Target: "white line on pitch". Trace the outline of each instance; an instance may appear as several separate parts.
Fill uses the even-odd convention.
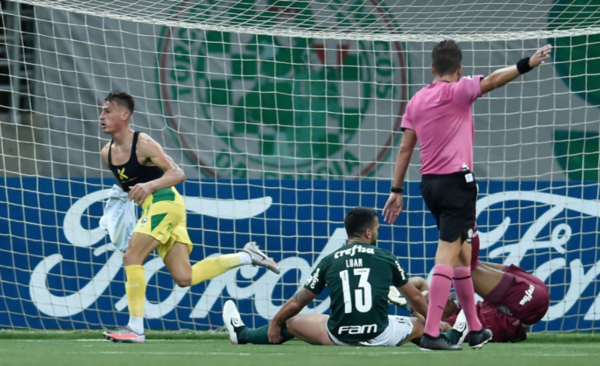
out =
[[[105,339],[101,338],[99,339],[80,339],[72,340],[64,339],[66,340],[58,339],[28,340],[20,339],[14,341],[21,342],[49,343],[53,342],[56,343],[62,343],[75,341],[76,342],[110,342]],[[225,338],[221,340],[209,339],[204,340],[202,339],[156,339],[156,340],[152,339],[147,341],[152,343],[159,342],[209,342],[219,341],[226,342]]]
[[[586,357],[590,355],[588,354],[522,354],[518,356],[522,356],[541,357]]]
[[[249,353],[224,352],[143,352],[144,355],[222,355],[241,356],[245,356],[252,355]],[[106,354],[132,354],[132,352],[110,351],[102,351],[100,352],[91,352],[89,353]],[[75,354],[82,354],[79,352],[72,352]],[[281,353],[280,355],[286,355]],[[263,354],[266,355],[271,355],[269,354]]]

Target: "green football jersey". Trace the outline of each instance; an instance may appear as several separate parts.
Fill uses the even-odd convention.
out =
[[[349,343],[365,341],[373,338],[383,332],[388,325],[388,293],[390,284],[399,287],[405,285],[408,280],[406,274],[395,256],[390,252],[369,244],[352,242],[327,256],[318,264],[305,284],[304,288],[316,294],[321,293],[326,285],[330,288],[331,314],[327,325],[329,330],[338,340]]]

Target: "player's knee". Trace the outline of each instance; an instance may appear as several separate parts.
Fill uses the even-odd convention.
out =
[[[297,316],[296,316],[286,320],[286,328],[289,333],[293,335],[295,335],[295,325],[297,318]]]
[[[142,259],[141,261],[138,254],[131,251],[126,251],[123,256],[123,262],[124,266],[133,265],[141,265],[143,261]]]
[[[188,274],[178,274],[173,276],[173,278],[176,284],[180,287],[186,287],[191,286],[192,280],[192,274],[190,273]]]

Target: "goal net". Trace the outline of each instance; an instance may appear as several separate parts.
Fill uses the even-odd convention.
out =
[[[478,223],[482,240],[481,260],[520,266],[546,281],[551,293],[551,309],[533,331],[588,331],[600,328],[599,170],[600,124],[600,0],[508,0],[390,1],[166,0],[51,0],[1,1],[2,41],[0,51],[0,328],[61,329],[113,328],[128,321],[121,254],[99,226],[104,201],[115,179],[101,161],[99,151],[109,140],[97,120],[105,95],[114,88],[130,92],[136,101],[132,127],[153,137],[186,173],[188,180],[178,188],[187,202],[189,234],[195,245],[190,261],[240,250],[247,241],[254,240],[283,268],[280,276],[250,267],[233,270],[209,282],[189,288],[176,287],[159,257],[152,255],[145,264],[147,280],[146,323],[149,329],[214,329],[222,326],[221,309],[227,299],[235,299],[248,326],[263,326],[308,277],[312,268],[321,258],[344,244],[343,215],[358,205],[381,209],[387,199],[400,137],[400,125],[409,97],[432,80],[429,64],[434,42],[448,38],[457,39],[463,51],[463,75],[489,75],[494,69],[515,63],[546,43],[554,45],[553,60],[475,102],[475,174],[479,180]],[[395,253],[411,276],[427,276],[433,265],[438,230],[420,197],[419,153],[415,151],[405,187],[405,211],[395,225],[381,225],[378,245]],[[325,312],[329,304],[324,293],[308,311]]]

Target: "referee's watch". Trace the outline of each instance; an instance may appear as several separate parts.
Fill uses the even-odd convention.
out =
[[[398,187],[400,188],[394,187],[392,185],[391,190],[391,192],[394,193],[400,193],[400,194],[404,192],[403,187]]]

